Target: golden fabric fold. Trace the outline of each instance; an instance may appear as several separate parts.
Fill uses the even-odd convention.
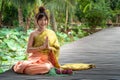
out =
[[[78,70],[85,70],[93,68],[95,68],[95,65],[93,64],[80,63],[68,63],[61,66],[62,69],[70,69],[75,71]]]

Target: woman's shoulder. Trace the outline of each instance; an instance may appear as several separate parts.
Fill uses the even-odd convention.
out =
[[[35,30],[31,32],[30,35],[31,36],[35,36],[36,32],[36,30]]]
[[[33,30],[30,34],[32,35],[36,33],[35,29],[34,32]]]

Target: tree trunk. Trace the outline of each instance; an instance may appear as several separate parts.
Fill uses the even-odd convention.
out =
[[[72,15],[73,14],[69,13],[68,22],[68,24],[71,24],[72,22]]]
[[[2,0],[1,4],[0,13],[0,27],[2,27],[2,15],[4,3],[4,0]]]
[[[118,23],[118,14],[116,18],[116,23]]]
[[[68,20],[68,8],[66,8],[66,16],[65,27],[67,26]]]
[[[28,30],[30,26],[31,18],[29,17],[27,17],[26,22],[26,33],[27,31]]]
[[[120,23],[120,14],[118,14],[118,23]]]
[[[51,10],[50,17],[50,23],[52,27],[52,29],[56,32],[57,31],[57,27],[55,17],[53,12]]]
[[[24,24],[23,19],[22,10],[20,6],[18,8],[18,13],[19,25],[20,26],[24,28]]]
[[[0,10],[0,27],[2,27],[2,14]]]

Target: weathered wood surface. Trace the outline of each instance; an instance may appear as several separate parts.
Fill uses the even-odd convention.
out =
[[[65,77],[50,77],[42,75],[36,75],[32,76],[28,75],[19,75],[14,73],[10,70],[2,74],[0,74],[0,80],[120,80],[120,27],[113,27],[115,28],[111,28],[105,29],[87,37],[83,38],[79,40],[65,45],[61,47],[60,62],[61,64],[68,63],[88,63],[95,64],[96,66],[96,68],[88,70],[78,71],[76,71],[74,75],[69,76]]]

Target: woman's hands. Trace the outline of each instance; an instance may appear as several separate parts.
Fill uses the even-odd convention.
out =
[[[49,41],[48,36],[47,36],[43,45],[44,50],[45,49],[47,49],[51,50],[51,48],[49,44]]]

